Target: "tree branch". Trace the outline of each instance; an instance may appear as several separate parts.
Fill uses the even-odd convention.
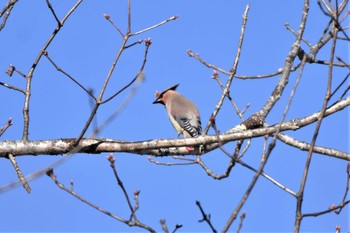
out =
[[[278,132],[279,124],[262,128],[243,131],[232,129],[218,136],[201,136],[196,138],[174,139],[158,139],[135,142],[110,139],[82,139],[75,153],[92,153],[115,152],[122,152],[140,154],[145,154],[158,156],[177,155],[185,155],[189,153],[185,146],[191,146],[206,145],[206,152],[213,150],[219,147],[219,142],[224,143],[237,140],[259,137],[267,135],[272,135]],[[11,152],[14,156],[29,155],[59,155],[68,153],[73,148],[75,139],[39,140],[23,141],[25,140],[9,141],[0,141],[0,157],[5,157]],[[311,124],[317,121],[318,117],[320,116],[320,112],[318,112],[303,118],[295,119],[285,122],[280,125],[280,131],[295,130]],[[347,98],[328,108],[325,112],[324,118],[341,110],[350,105],[350,97]],[[350,161],[350,154],[346,153],[342,154],[338,153],[334,154],[332,149],[327,156],[336,157],[345,160]]]

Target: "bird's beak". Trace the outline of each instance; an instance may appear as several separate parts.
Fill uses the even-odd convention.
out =
[[[157,99],[151,104],[163,104],[163,102],[161,100]]]

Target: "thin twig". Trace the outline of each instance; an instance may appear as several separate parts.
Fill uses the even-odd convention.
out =
[[[135,190],[134,193],[134,197],[135,205],[133,209],[134,214],[137,210],[138,210],[140,206],[139,201],[139,195],[141,191],[139,190]]]
[[[306,56],[304,57],[301,66],[297,80],[293,88],[286,106],[278,126],[277,134],[273,138],[271,142],[268,147],[266,154],[263,154],[261,163],[258,169],[246,191],[238,204],[230,216],[222,232],[227,232],[235,219],[236,219],[238,214],[245,203],[259,178],[266,164],[273,149],[274,149],[278,134],[280,130],[290,106],[292,100],[294,96],[295,91],[301,77],[305,63]],[[285,88],[287,79],[288,79],[292,63],[297,55],[298,48],[300,48],[300,43],[304,30],[309,8],[308,1],[306,0],[304,3],[303,15],[299,29],[298,35],[293,47],[292,46],[292,51],[296,51],[294,53],[290,53],[287,58],[285,64],[285,69],[280,81],[277,85],[275,89],[282,91],[278,94],[281,95],[284,88]],[[274,100],[275,96],[275,92],[273,92],[269,99],[267,104],[259,111],[259,115],[265,118],[267,114],[271,109],[277,100]]]
[[[183,162],[179,163],[169,162],[165,163],[167,162],[161,162],[153,159],[151,155],[150,157],[149,155],[148,160],[151,162],[157,165],[170,166],[187,165],[191,165],[196,164],[196,161],[193,160],[189,162]]]
[[[119,29],[120,28],[116,26],[116,25],[111,19],[109,14],[104,13],[103,15],[113,26],[119,33],[123,38],[125,37],[124,33]]]
[[[152,26],[139,31],[134,33],[131,33],[131,36],[139,35],[140,34],[148,31],[158,27],[164,24],[177,19],[179,17],[177,16],[173,16],[157,24]]]
[[[237,157],[238,159],[242,158],[247,151],[251,144],[251,141],[253,140],[249,139],[245,141],[247,141],[247,142],[241,153],[239,153]]]
[[[74,144],[78,144],[85,134],[89,127],[97,112],[97,111],[102,103],[102,99],[104,95],[105,91],[113,73],[116,66],[124,50],[124,48],[130,36],[126,35],[121,45],[120,46],[115,58],[113,61],[108,73],[103,84],[103,86],[100,91],[100,93],[92,110],[84,126],[79,135],[76,139],[76,143]]]
[[[322,12],[326,15],[330,17],[332,17],[332,11],[328,5],[326,4],[324,0],[318,0],[318,4]],[[321,1],[323,5],[326,9],[325,11],[321,4]]]
[[[330,31],[329,30],[330,25],[331,27],[333,20],[338,26],[342,22],[338,22],[332,15],[328,15],[322,7],[320,2],[318,1],[321,11],[323,11],[325,15],[329,16],[332,19],[330,19],[328,24],[318,42],[314,45],[310,51],[309,58],[311,58],[311,60],[315,60],[316,56],[316,55],[320,49],[330,41],[333,37],[333,33]],[[338,10],[338,13],[336,14],[340,15],[346,8],[346,6],[348,2],[348,0],[344,0],[346,1],[343,1],[337,10]],[[341,31],[344,32],[344,30]],[[342,19],[343,20],[346,18]]]
[[[54,170],[52,169],[48,169],[46,172],[47,176],[49,176],[59,188],[65,191],[73,196],[79,200],[90,206],[99,211],[115,219],[125,223],[128,224],[128,220],[127,220],[115,215],[108,211],[96,205],[85,199],[79,195],[73,190],[69,189],[58,180],[56,175],[54,174]]]
[[[128,0],[128,20],[127,20],[128,22],[127,33],[125,34],[130,35],[131,31],[131,0]]]
[[[138,220],[135,213],[136,209],[134,209],[132,205],[128,194],[123,184],[123,183],[118,174],[115,165],[115,159],[111,153],[107,158],[108,159],[110,163],[110,167],[112,168],[113,172],[118,184],[120,187],[126,199],[128,205],[131,212],[131,216],[134,220],[136,222],[138,222]],[[133,220],[130,217],[130,219],[129,221]]]
[[[199,201],[196,201],[196,204],[200,210],[202,215],[203,219],[199,220],[199,222],[203,222],[203,221],[207,222],[207,223],[210,227],[212,231],[212,232],[216,233],[217,231],[214,227],[211,222],[211,218],[210,214],[207,215],[204,211]]]
[[[7,122],[4,127],[0,128],[0,137],[4,134],[7,129],[12,125],[12,118],[9,118]]]
[[[0,19],[3,15],[4,16],[1,24],[0,25],[0,32],[5,26],[7,21],[9,16],[10,16],[12,10],[13,10],[15,3],[19,0],[9,0],[7,4],[4,7],[0,13]]]
[[[278,134],[278,139],[282,142],[290,146],[292,146],[301,150],[305,151],[309,151],[311,146],[310,143],[307,143],[291,137],[285,134],[281,133]],[[337,150],[333,148],[329,148],[321,146],[317,146],[315,145],[313,149],[313,152],[318,154],[327,155],[331,154],[334,156],[332,157],[339,158],[345,157],[349,154],[348,153]]]
[[[24,94],[26,93],[25,90],[21,89],[11,85],[1,82],[0,81],[0,85],[6,87],[6,88],[14,90],[20,92]]]
[[[234,159],[238,158],[239,154],[239,152],[243,143],[243,140],[238,140],[235,148],[235,152],[232,156],[223,146],[223,144],[220,139],[219,134],[220,136],[220,131],[218,130],[216,126],[216,122],[215,119],[211,119],[212,123],[212,127],[214,130],[215,134],[217,137],[219,143],[219,147],[222,152],[232,159]]]
[[[346,180],[347,180],[344,194],[341,204],[345,203],[346,201],[346,199],[348,195],[349,190],[350,178],[350,163],[347,164],[346,173]],[[336,214],[340,214],[341,210],[342,212],[343,207],[342,206],[339,210],[335,211]]]
[[[58,66],[49,55],[47,51],[45,51],[43,55],[46,57],[55,68],[57,71],[62,73],[63,74],[76,84],[87,93],[90,97],[96,101],[96,97],[93,95],[91,91],[86,88],[74,78]]]
[[[123,48],[127,49],[135,45],[140,44],[144,41],[141,39],[137,40],[138,41],[131,43],[133,44],[127,45]]]
[[[114,94],[105,100],[100,103],[102,104],[107,103],[125,90],[130,86],[137,80],[142,81],[144,80],[144,73],[143,73],[147,60],[148,51],[151,44],[151,39],[147,39],[145,42],[145,49],[142,63],[140,68],[135,76],[131,81],[118,91]]]
[[[135,77],[134,79],[113,95],[105,100],[104,101],[102,100],[106,89],[113,73],[116,66],[122,54],[125,50],[126,45],[129,39],[132,35],[130,33],[131,28],[130,7],[130,1],[128,1],[128,29],[126,34],[123,38],[123,41],[111,66],[99,95],[96,101],[96,103],[90,114],[90,115],[85,125],[80,134],[77,138],[76,140],[76,144],[80,143],[79,142],[83,137],[88,129],[98,110],[101,104],[103,104],[113,99],[114,98],[126,89],[134,82],[138,79],[140,74],[142,74],[147,60],[147,56],[149,47],[152,43],[151,39],[150,38],[146,40],[145,41],[145,47],[146,45],[143,62],[139,71]]]
[[[297,33],[293,30],[289,24],[290,23],[285,23],[285,26],[287,29],[288,30],[295,36],[297,36]],[[303,37],[302,40],[310,47],[312,47],[312,44],[307,40]]]
[[[26,79],[26,75],[24,74],[14,66],[15,65],[10,64],[8,69],[7,69],[5,73],[9,75],[11,78],[14,72],[15,72],[19,74],[21,76]]]
[[[112,218],[124,223],[132,227],[136,226],[147,230],[154,233],[157,232],[150,227],[138,221],[135,221],[127,220],[116,215],[96,205],[79,195],[73,190],[70,189],[66,187],[60,182],[58,180],[55,174],[54,173],[53,169],[48,169],[46,172],[47,176],[49,176],[59,188],[63,190],[76,198],[91,207],[99,211],[104,214],[108,215]]]
[[[29,193],[30,193],[31,189],[27,181],[23,175],[23,174],[20,169],[16,161],[15,157],[11,154],[8,155],[8,156],[14,168],[19,180],[22,184],[25,190]]]
[[[169,232],[168,228],[166,224],[166,220],[165,219],[161,219],[160,222],[162,229],[165,233],[169,233]]]
[[[343,80],[333,92],[331,95],[337,91],[340,86],[344,84],[347,79],[349,78],[350,74],[350,68],[348,64],[347,63],[347,67],[349,67],[349,71],[345,78]],[[346,93],[350,90],[350,85],[348,85],[348,87],[344,91],[340,97],[337,102],[345,97]],[[346,64],[342,59],[343,58],[338,57],[337,58],[341,63]],[[333,103],[332,105],[333,105],[337,103]]]
[[[220,180],[224,178],[228,178],[231,171],[235,164],[235,159],[233,158],[230,160],[227,166],[226,171],[222,174],[220,175],[215,173],[209,168],[208,168],[200,158],[198,155],[196,158],[196,163],[200,165],[209,176],[215,179]]]
[[[10,10],[10,8],[14,6],[14,4],[19,0],[9,0],[2,10],[0,12],[0,17],[2,17],[6,12],[6,11]]]
[[[56,167],[66,161],[72,156],[70,155],[66,155],[49,166],[45,167],[44,169],[38,170],[29,175],[26,176],[25,179],[28,182],[36,179],[40,177],[45,174],[46,174],[47,170]],[[20,181],[16,181],[9,183],[1,187],[0,188],[0,193],[10,190],[22,184]]]
[[[143,78],[140,76],[144,76],[141,73],[137,79],[138,81],[136,84],[130,91],[125,99],[115,112],[110,115],[100,126],[96,127],[93,133],[94,136],[97,135],[103,130],[120,115],[130,102],[132,100],[143,81]]]
[[[246,216],[246,212],[244,210],[240,217],[240,222],[238,227],[237,232],[238,233],[240,232],[243,226],[243,222]]]
[[[46,0],[46,2],[55,19],[59,27],[62,27],[62,25],[55,12],[54,9],[49,1],[50,0]]]
[[[204,65],[209,68],[211,68],[215,71],[217,71],[226,75],[231,75],[232,73],[221,68],[215,65],[211,64],[207,62],[197,54],[194,54],[192,50],[187,50],[187,53],[189,56],[194,58]],[[276,69],[278,70],[272,73],[259,75],[234,75],[234,78],[243,79],[243,80],[248,79],[261,79],[273,77],[280,75],[283,71],[283,68]],[[300,64],[300,63],[290,69],[293,71],[297,70]]]
[[[343,202],[337,206],[330,206],[332,207],[326,210],[312,213],[308,213],[301,215],[304,217],[315,217],[326,214],[331,212],[335,212],[335,211],[343,208],[350,203],[350,200],[346,200],[348,201]]]
[[[24,124],[23,131],[22,140],[26,141],[28,140],[29,130],[29,125],[30,121],[29,116],[30,105],[31,91],[32,80],[34,72],[37,66],[37,65],[47,49],[60,30],[61,26],[63,26],[66,21],[69,17],[77,8],[83,0],[78,0],[76,4],[71,8],[65,16],[60,22],[60,25],[58,25],[45,44],[40,51],[32,65],[31,69],[30,70],[26,76],[26,82],[25,99],[23,109],[23,118]]]
[[[264,172],[261,172],[261,176],[262,176],[275,185],[281,189],[285,191],[291,195],[295,197],[296,195],[296,193],[284,185],[280,183]],[[258,170],[247,164],[243,161],[239,159],[235,162],[250,170],[256,173],[258,172]]]
[[[246,26],[248,18],[248,12],[250,8],[250,4],[247,4],[244,13],[242,17],[243,18],[242,22],[241,31],[237,48],[237,52],[232,66],[230,70],[230,74],[226,83],[225,88],[223,91],[221,96],[213,112],[209,118],[210,119],[215,119],[220,110],[225,98],[226,98],[230,88],[233,78],[236,73],[237,68],[239,59],[240,58],[241,50],[243,43],[243,42],[245,31]],[[213,121],[209,120],[203,132],[206,134],[211,126],[212,122]]]
[[[171,232],[174,233],[179,229],[182,228],[183,225],[180,224],[176,224],[174,230]]]
[[[207,62],[203,59],[197,54],[195,54],[191,51],[193,50],[187,50],[187,54],[191,57],[195,58],[197,60],[201,63],[209,68],[211,68],[222,73],[227,75],[231,75],[231,73],[219,67],[214,65]]]
[[[314,132],[308,153],[307,159],[305,165],[303,174],[299,190],[297,194],[297,200],[296,211],[295,222],[294,229],[296,233],[300,231],[301,222],[303,218],[302,211],[302,206],[305,188],[312,158],[313,152],[317,138],[327,107],[331,94],[331,87],[332,81],[333,67],[332,63],[334,59],[334,56],[336,44],[336,39],[338,30],[334,22],[333,24],[332,30],[333,36],[333,40],[331,49],[330,54],[330,62],[328,73],[327,89],[324,98],[323,104],[320,113],[321,113],[318,119]]]
[[[242,122],[244,122],[244,117],[243,119],[242,111],[240,111],[235,103],[232,98],[230,94],[230,92],[228,92],[227,95],[227,97],[231,103],[235,110],[237,115],[238,115]],[[212,77],[218,82],[218,83],[222,90],[223,92],[225,88],[222,83],[219,77],[219,75],[217,71],[215,69]]]

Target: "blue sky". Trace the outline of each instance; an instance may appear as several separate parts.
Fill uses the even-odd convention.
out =
[[[220,88],[211,77],[213,72],[186,54],[189,49],[209,62],[229,71],[233,62],[237,47],[243,13],[248,1],[132,1],[132,32],[154,25],[174,15],[180,16],[177,20],[133,38],[130,42],[150,37],[153,42],[150,48],[145,71],[145,80],[134,98],[121,115],[102,132],[99,137],[136,141],[158,138],[173,138],[177,136],[170,123],[162,106],[153,104],[155,90],[160,91],[174,84],[181,83],[177,90],[195,102],[200,110],[203,126],[207,123],[209,117],[221,95]],[[207,224],[198,222],[202,217],[194,201],[199,200],[206,212],[211,214],[213,224],[220,232],[255,174],[238,165],[234,167],[229,178],[218,181],[211,178],[198,166],[158,166],[148,161],[148,156],[115,153],[117,168],[128,192],[132,195],[134,190],[140,190],[140,208],[137,213],[140,220],[160,232],[159,219],[166,219],[170,230],[177,224],[183,224],[182,232],[204,232],[210,230]],[[63,27],[49,48],[48,53],[60,67],[78,80],[85,86],[99,92],[121,42],[120,34],[102,17],[107,12],[116,24],[125,32],[127,23],[126,1],[84,1]],[[19,187],[1,194],[0,201],[1,231],[142,231],[138,228],[131,228],[100,213],[58,189],[48,177],[44,176],[31,182],[32,193],[28,195],[23,188]],[[88,96],[72,82],[56,71],[44,57],[36,69],[33,81],[31,112],[30,139],[76,138],[84,125],[90,112]],[[250,1],[250,9],[246,32],[237,75],[254,75],[272,73],[282,66],[295,38],[283,25],[287,22],[297,31],[301,17],[302,1]],[[18,76],[8,77],[4,72],[10,63],[26,74],[39,51],[56,27],[56,22],[44,1],[21,1],[16,4],[5,28],[0,32],[0,81],[24,88],[25,80]],[[114,178],[105,154],[97,155],[78,154],[54,170],[59,179],[69,187],[70,180],[74,180],[75,191],[92,202],[124,218],[128,218],[129,214],[123,195]],[[296,199],[263,178],[260,179],[243,209],[247,214],[243,228],[244,232],[293,232]],[[339,204],[344,194],[347,162],[315,154],[313,158],[304,200],[303,212],[325,211],[331,204]],[[309,65],[305,70],[286,120],[306,116],[321,109],[327,82],[327,66]],[[298,191],[307,154],[278,142],[265,169],[266,173],[293,190]],[[272,91],[279,77],[257,80],[233,80],[230,94],[240,109],[251,104],[243,117],[247,118],[261,108]],[[23,124],[22,115],[23,95],[0,86],[0,126],[4,125],[9,117],[13,117],[13,124],[0,140],[14,140],[21,138]],[[348,109],[324,120],[316,144],[349,152],[348,123]],[[125,51],[106,92],[107,97],[123,86],[134,76],[141,64],[144,46],[140,44]],[[349,230],[349,208],[345,208],[340,215],[330,214],[315,218],[305,218],[301,229],[305,232],[335,232],[335,225],[341,225],[344,232]],[[312,44],[316,43],[328,20],[320,11],[315,1],[311,1],[309,17],[304,35]],[[62,156],[24,156],[17,159],[24,174],[29,174],[58,160]],[[241,122],[229,102],[226,101],[216,121],[222,133]],[[293,72],[284,95],[267,118],[267,123],[274,124],[280,120],[297,74]],[[203,156],[205,163],[216,173],[223,173],[229,160],[221,151],[217,150]],[[254,139],[243,160],[255,168],[259,167],[263,145],[263,139]],[[126,96],[127,92],[102,107],[97,114],[97,123],[101,123],[120,106]],[[0,163],[0,186],[16,179],[16,175],[9,161],[2,159]],[[315,124],[288,134],[300,140],[311,142]],[[75,1],[51,1],[60,20],[75,2]],[[344,78],[348,70],[335,68],[333,89]],[[337,46],[336,55],[348,60],[348,46],[343,42]],[[329,60],[329,45],[317,55],[320,60]],[[225,147],[231,152],[236,144],[230,144]],[[231,230],[237,230],[238,221],[232,225]],[[170,162],[175,160],[163,158],[158,161]],[[0,0],[1,7],[8,1]],[[220,75],[224,84],[227,77]],[[303,42],[303,49],[309,50]]]

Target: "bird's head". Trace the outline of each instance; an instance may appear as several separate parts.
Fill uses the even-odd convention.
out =
[[[175,84],[177,85],[174,85],[161,92],[156,91],[155,94],[156,100],[152,103],[155,104],[159,104],[157,103],[161,104],[165,105],[165,104],[167,100],[167,92],[170,91],[175,91],[176,89],[179,85],[180,84]]]

